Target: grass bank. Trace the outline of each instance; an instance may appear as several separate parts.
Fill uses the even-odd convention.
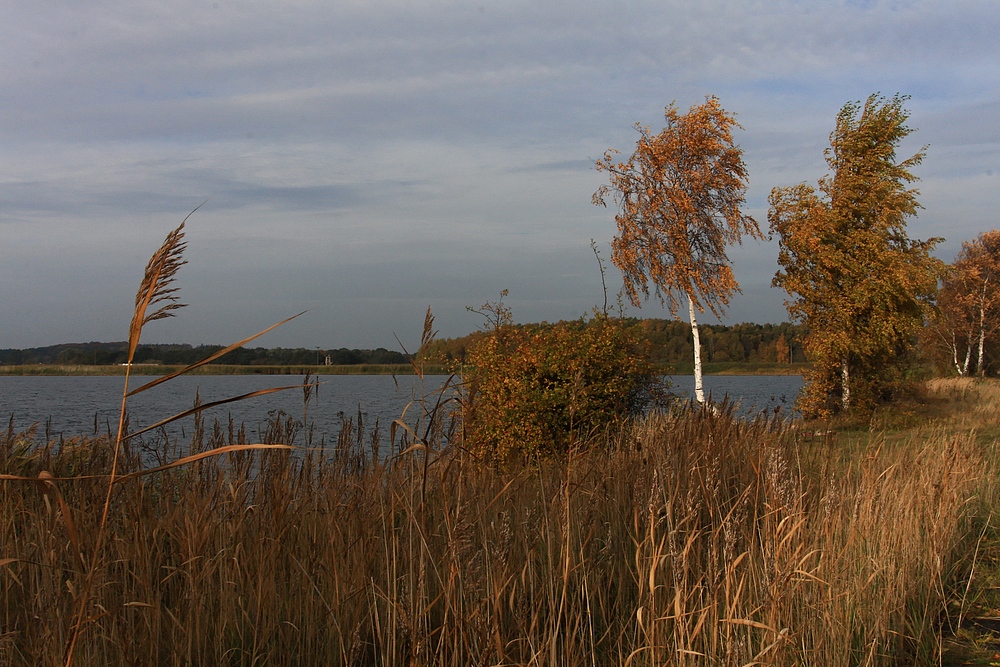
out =
[[[244,451],[205,459],[193,465],[127,479],[114,487],[107,538],[93,563],[90,559],[107,485],[109,443],[101,438],[39,443],[33,434],[8,432],[0,441],[0,472],[39,481],[0,480],[0,665],[59,665],[78,609],[87,608],[75,663],[110,665],[814,665],[818,666],[938,664],[950,626],[962,627],[956,599],[970,610],[989,515],[996,506],[995,441],[980,435],[979,427],[1000,417],[1000,391],[995,384],[939,385],[939,411],[921,427],[889,436],[877,430],[843,444],[833,430],[769,420],[741,421],[727,407],[717,411],[681,406],[600,436],[564,460],[490,469],[457,448],[443,447],[439,429],[418,429],[429,446],[360,430],[347,420],[337,443],[312,443],[302,425],[283,415],[273,419],[265,440],[298,445],[295,453]],[[178,455],[178,443],[131,441],[120,464],[126,473]],[[205,426],[185,445],[199,451],[247,441],[232,425]],[[97,573],[88,599],[80,599],[87,569]],[[379,447],[392,448],[393,457],[374,456]]]

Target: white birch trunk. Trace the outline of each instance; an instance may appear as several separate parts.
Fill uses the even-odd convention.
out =
[[[953,361],[953,365],[960,376],[964,375],[963,374],[961,368],[958,361],[957,342],[955,338],[954,334],[952,334],[952,338],[950,344],[950,350],[952,353]]]
[[[842,360],[841,374],[842,382],[842,407],[844,411],[848,411],[850,408],[850,378],[848,360],[846,356]]]
[[[953,332],[951,336],[950,346],[953,358],[953,364],[959,376],[965,377],[968,373],[971,356],[971,345],[966,345],[966,351],[964,361],[964,363],[960,363],[958,357],[958,346],[956,337]]]
[[[692,331],[694,354],[694,373],[695,395],[697,401],[700,405],[705,403],[705,399],[703,387],[703,375],[702,371],[700,337],[696,317],[695,306],[692,298],[689,295],[689,311],[690,323]]]
[[[985,375],[984,358],[985,330],[985,309],[981,303],[980,308],[979,341],[978,342],[978,350],[977,369],[978,373],[981,377]]]

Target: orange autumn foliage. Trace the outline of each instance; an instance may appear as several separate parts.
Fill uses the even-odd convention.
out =
[[[847,410],[889,398],[905,375],[908,358],[934,298],[942,264],[929,254],[939,240],[913,241],[906,236],[906,221],[918,211],[917,191],[907,186],[918,178],[909,171],[925,157],[923,151],[897,163],[895,149],[912,130],[904,124],[910,115],[902,106],[907,97],[871,95],[864,103],[848,103],[839,112],[825,157],[833,174],[819,180],[818,191],[805,183],[771,190],[769,217],[771,231],[779,236],[779,269],[772,283],[786,290],[791,298],[785,302],[791,316],[809,326],[806,349],[814,365],[798,405],[805,415],[825,415],[836,409]]]
[[[629,161],[616,163],[617,150],[609,149],[595,167],[610,174],[610,184],[601,186],[592,197],[595,204],[605,206],[607,197],[612,194],[618,209],[616,220],[619,232],[613,242],[612,262],[623,272],[624,289],[633,305],[640,305],[639,293],[648,300],[651,281],[655,294],[674,316],[680,303],[686,300],[693,341],[696,400],[704,402],[699,332],[696,313],[708,308],[717,316],[738,288],[726,251],[728,245],[741,243],[744,235],[763,238],[755,220],[742,212],[748,177],[741,150],[733,141],[732,128],[740,128],[733,114],[724,111],[716,97],[708,96],[703,104],[694,106],[683,116],[672,103],[665,110],[666,127],[654,136],[647,127],[635,125],[641,136]]]
[[[628,416],[635,416],[660,396],[660,377],[648,357],[647,350],[623,321],[596,314],[592,319],[521,327],[502,317],[471,348],[464,367],[463,447],[485,461],[496,464],[563,454],[579,446],[586,446],[597,435]]]
[[[655,293],[674,314],[683,298],[692,300],[700,311],[707,307],[716,314],[739,289],[726,254],[726,246],[741,243],[743,235],[763,238],[755,220],[742,212],[748,178],[740,147],[733,142],[732,129],[740,127],[733,115],[724,110],[716,97],[708,96],[704,104],[693,106],[687,114],[680,114],[673,103],[665,109],[666,128],[654,136],[647,127],[635,126],[641,135],[635,151],[627,162],[616,162],[617,150],[609,149],[595,167],[610,174],[610,185],[602,185],[592,197],[595,204],[604,206],[612,193],[619,209],[616,218],[619,234],[613,241],[613,261],[624,274],[626,292],[634,305],[640,305],[639,294],[648,299],[650,282]]]
[[[1000,230],[991,230],[980,234],[975,240],[964,242],[955,261],[949,268],[942,282],[938,299],[938,308],[929,326],[929,337],[948,357],[947,366],[962,376],[974,374],[985,375],[988,365],[989,350],[1000,332]]]

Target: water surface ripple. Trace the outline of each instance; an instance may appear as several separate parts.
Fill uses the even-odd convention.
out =
[[[41,433],[47,426],[51,435],[68,437],[93,433],[95,422],[101,432],[116,428],[124,377],[119,376],[0,376],[0,414],[6,422],[12,416],[16,431],[37,423]],[[377,417],[384,430],[407,409],[407,423],[413,423],[418,407],[409,404],[424,394],[431,394],[445,382],[447,376],[429,376],[422,382],[414,376],[362,375],[335,375],[317,377],[322,384],[309,406],[308,419],[315,423],[316,434],[334,438],[341,428],[340,412],[354,417],[360,409],[369,427]],[[221,376],[200,375],[180,377],[129,399],[130,426],[135,430],[192,407],[197,393],[203,404],[269,387],[302,384],[302,376],[233,375]],[[704,389],[718,401],[726,394],[739,402],[742,415],[780,407],[788,415],[803,383],[801,376],[707,376]],[[270,412],[280,410],[297,419],[303,416],[303,391],[294,389],[205,410],[206,423],[210,425],[216,418],[226,424],[231,414],[237,425],[245,423],[249,437],[257,438],[263,430]],[[674,392],[684,397],[693,394],[693,376],[669,376]],[[178,422],[172,433],[181,434],[193,427],[193,416]],[[133,388],[149,380],[150,376],[133,376]]]

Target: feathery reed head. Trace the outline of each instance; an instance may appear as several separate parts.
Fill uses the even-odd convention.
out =
[[[423,329],[421,339],[421,348],[424,348],[432,342],[437,335],[437,331],[433,329],[434,319],[430,306],[428,306],[426,311]]]
[[[169,234],[161,246],[150,259],[146,267],[144,277],[136,296],[135,307],[130,329],[128,361],[131,363],[138,344],[142,328],[147,322],[173,316],[172,311],[185,306],[176,295],[178,288],[171,287],[178,269],[187,262],[182,258],[186,245],[183,228],[187,218]],[[148,309],[162,303],[163,305],[147,315]]]

